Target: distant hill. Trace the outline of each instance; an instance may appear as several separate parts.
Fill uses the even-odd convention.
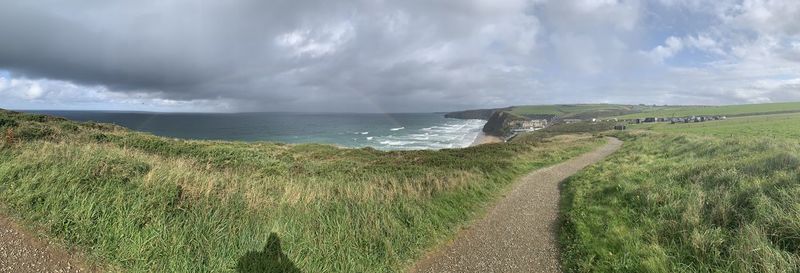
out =
[[[509,134],[510,130],[509,125],[510,121],[522,119],[545,119],[552,123],[565,119],[589,119],[599,117],[606,117],[638,113],[647,110],[652,110],[659,106],[629,105],[605,104],[563,104],[559,105],[537,105],[515,106],[506,108],[470,110],[448,113],[444,117],[455,118],[476,118],[488,120],[483,129],[484,133],[497,136],[503,136]]]
[[[680,117],[696,115],[716,115],[741,116],[800,112],[800,102],[791,102],[789,103],[775,103],[715,106],[672,106],[666,105],[662,106],[641,104],[637,105],[609,104],[569,104],[547,105],[534,105],[514,106],[506,108],[471,110],[448,113],[445,117],[474,119],[475,118],[489,120],[482,130],[488,134],[500,136],[509,134],[508,123],[513,120],[522,119],[546,119],[551,123],[555,123],[565,119],[579,119],[588,120],[594,118],[614,118],[625,119],[655,117]]]
[[[571,118],[589,118],[615,116],[637,113],[644,111],[649,111],[662,107],[656,106],[632,105],[606,104],[562,104],[560,105],[533,105],[515,106],[503,108],[467,110],[447,113],[444,117],[463,119],[481,119],[488,120],[494,112],[499,111],[508,112],[517,116],[532,119],[545,119],[549,120]]]
[[[547,119],[553,121],[561,119],[587,119],[616,116],[637,113],[644,111],[648,111],[661,107],[657,106],[631,105],[609,104],[563,104],[559,105],[537,105],[517,106],[511,107],[511,113],[533,119]]]
[[[445,116],[446,118],[467,119],[478,119],[489,120],[493,113],[497,111],[507,111],[512,109],[509,107],[507,108],[483,109],[469,110],[461,111],[446,113]]]

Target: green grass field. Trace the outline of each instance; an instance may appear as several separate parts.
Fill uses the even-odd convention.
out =
[[[582,118],[601,117],[622,115],[652,108],[648,106],[619,105],[611,104],[572,104],[570,105],[538,105],[516,106],[512,107],[510,113],[521,116],[540,116],[549,115],[556,116],[560,118]]]
[[[800,134],[800,114],[745,117],[701,123],[644,125],[635,130],[615,134],[626,142],[621,150],[605,161],[591,167],[565,182],[562,198],[563,225],[560,234],[563,250],[562,261],[568,272],[800,272]]]
[[[731,137],[748,136],[757,137],[761,136],[765,137],[800,138],[800,113],[795,113],[791,114],[784,114],[764,115],[737,117],[719,121],[696,123],[679,123],[675,124],[661,123],[632,125],[633,128],[647,129],[660,132],[681,133],[687,133],[718,136],[721,137]]]
[[[305,272],[395,272],[404,270],[429,249],[452,236],[460,228],[476,217],[519,176],[529,171],[559,162],[600,145],[604,140],[589,136],[564,136],[545,138],[522,136],[513,143],[487,145],[453,150],[385,152],[372,149],[342,149],[326,145],[299,145],[179,140],[130,131],[113,125],[73,122],[47,116],[20,114],[0,110],[0,209],[33,229],[40,230],[51,239],[86,252],[90,260],[112,271],[149,272],[215,272],[263,270],[276,267]]]
[[[644,112],[618,116],[618,118],[634,118],[657,117],[682,117],[696,115],[715,115],[742,116],[762,114],[790,113],[795,112],[800,112],[800,102],[789,102],[787,103],[777,103],[755,104],[736,105],[714,106],[690,106],[662,107],[647,109],[643,109]]]
[[[503,113],[509,113],[505,117],[505,121],[501,122],[491,119],[483,131],[496,135],[509,136],[511,129],[508,121],[512,119],[548,119],[552,124],[567,119],[580,119],[585,121],[593,119],[606,119],[610,118],[625,119],[649,117],[683,117],[697,115],[723,115],[731,117],[759,115],[771,115],[785,113],[800,113],[800,101],[790,103],[780,103],[716,106],[671,106],[641,105],[595,104],[534,105],[515,106],[510,109],[502,109]],[[561,133],[567,133],[571,130],[565,129]],[[580,125],[571,127],[586,127]]]
[[[584,119],[614,117],[625,119],[634,118],[657,117],[682,117],[696,115],[716,115],[741,116],[800,112],[800,102],[789,102],[787,103],[773,103],[715,106],[673,106],[639,105],[597,104],[542,105],[514,106],[509,112],[521,116],[538,116],[549,115],[561,118],[577,118]]]

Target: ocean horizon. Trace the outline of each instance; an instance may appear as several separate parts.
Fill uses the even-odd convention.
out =
[[[116,124],[134,130],[147,132],[160,136],[186,139],[209,140],[244,141],[250,142],[263,141],[289,143],[319,143],[351,148],[371,147],[382,150],[420,150],[468,147],[476,140],[486,120],[466,120],[447,118],[441,113],[307,113],[297,112],[185,113],[116,111],[29,110],[19,110],[25,112],[58,116],[77,121],[90,121]]]

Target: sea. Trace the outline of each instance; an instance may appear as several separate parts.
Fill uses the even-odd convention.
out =
[[[290,143],[322,143],[354,148],[371,147],[382,150],[409,150],[459,148],[471,145],[479,134],[486,120],[465,120],[446,118],[440,113],[365,114],[335,113],[163,113],[141,112],[91,111],[25,111],[58,116],[77,121],[91,121],[117,124],[134,130],[149,132],[156,135],[167,137],[189,139],[244,141],[264,141]]]

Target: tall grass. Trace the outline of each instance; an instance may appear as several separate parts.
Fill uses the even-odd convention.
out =
[[[137,272],[219,272],[280,267],[307,272],[394,272],[403,270],[428,249],[448,238],[477,215],[517,177],[531,170],[562,161],[598,146],[602,140],[590,137],[563,137],[520,140],[513,143],[485,145],[463,149],[432,151],[383,152],[372,149],[342,149],[326,145],[297,145],[181,140],[158,137],[107,124],[79,123],[46,116],[21,114],[0,110],[0,132],[12,132],[13,138],[0,137],[0,203],[3,209],[28,225],[40,228],[53,239],[85,251],[91,260],[113,270]]]
[[[623,149],[609,159],[584,171],[566,182],[562,203],[564,223],[561,232],[564,268],[574,272],[800,272],[800,158],[800,144],[793,138],[741,136],[720,137],[711,134],[715,128],[706,128],[705,134],[637,132],[620,134],[626,141]],[[730,130],[725,123],[721,123],[721,130]]]

